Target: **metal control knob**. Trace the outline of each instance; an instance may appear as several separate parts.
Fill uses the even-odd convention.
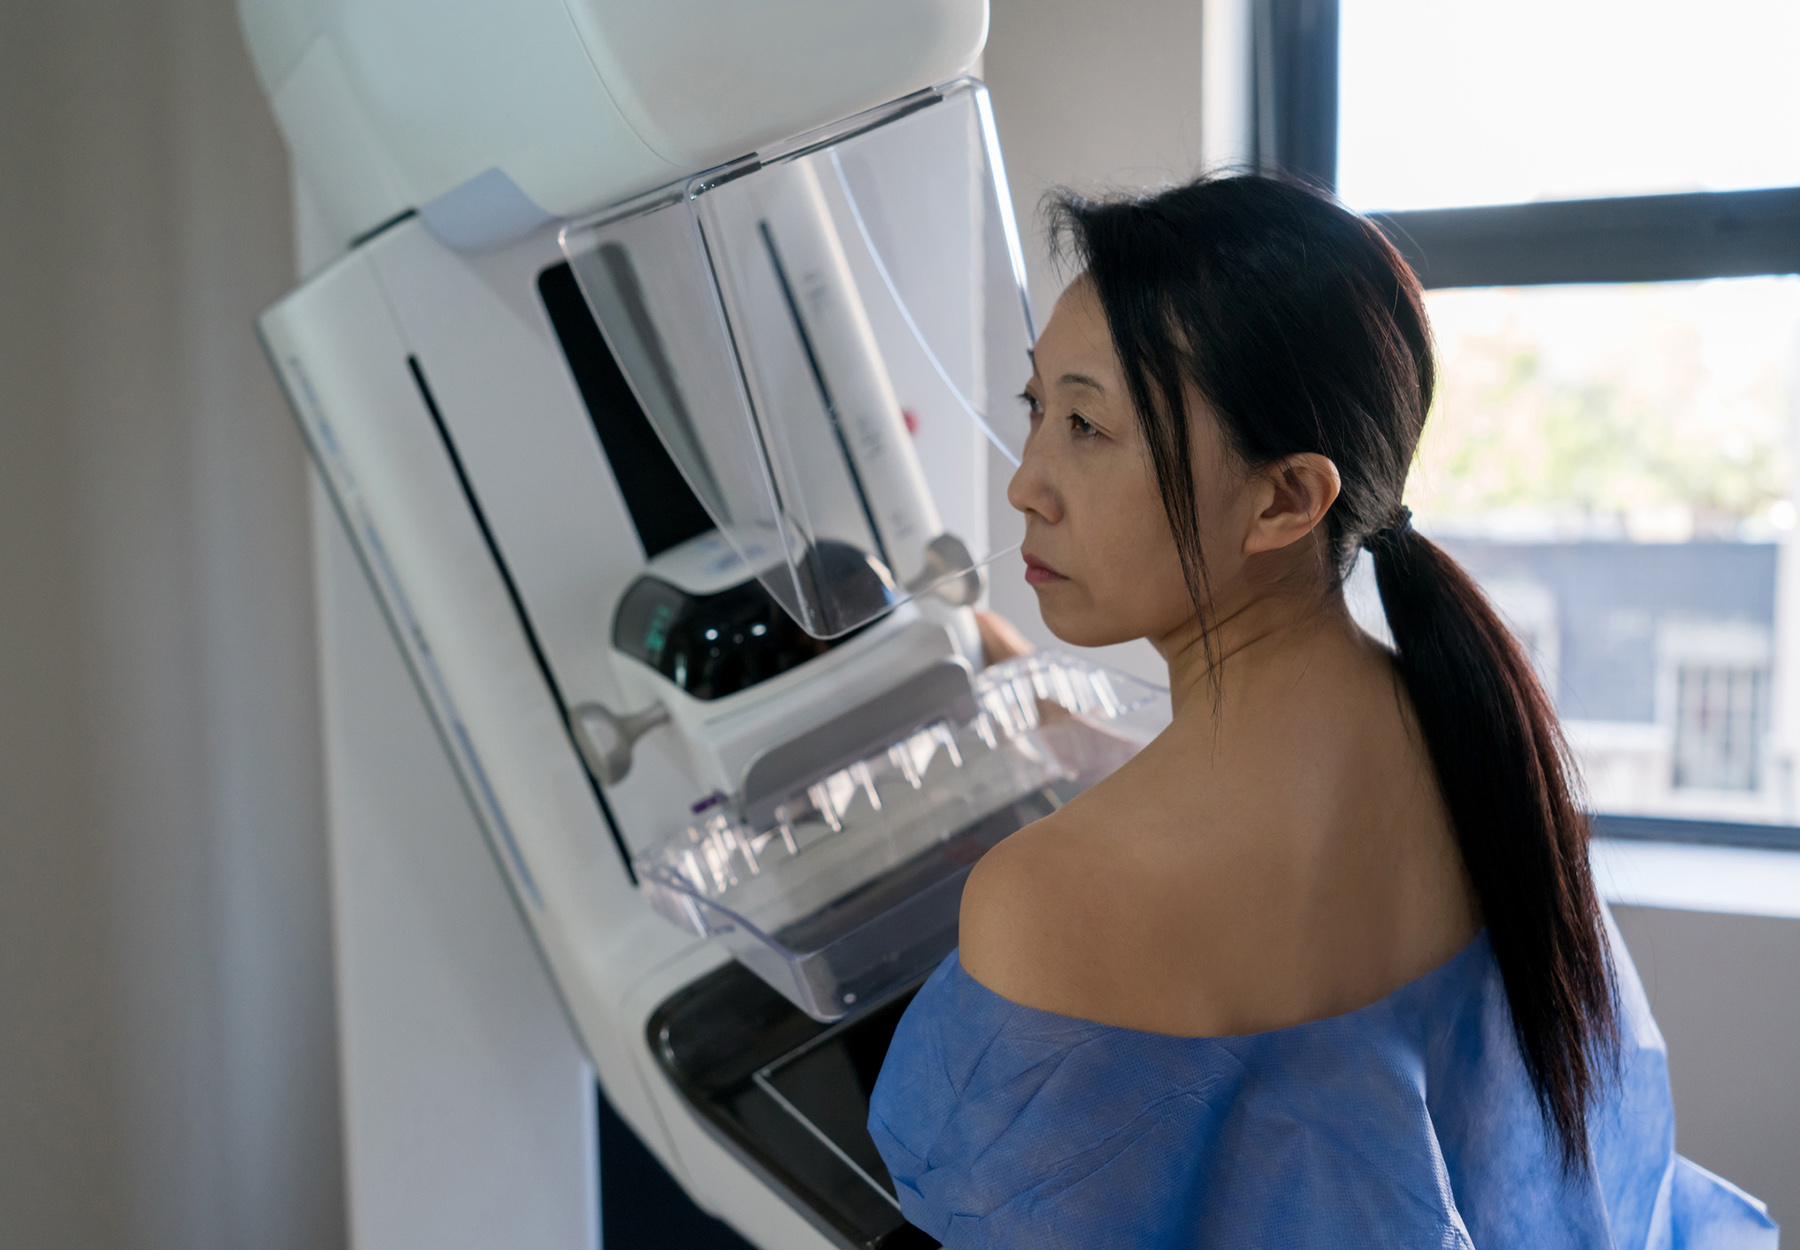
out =
[[[983,576],[980,569],[973,567],[973,557],[964,543],[952,534],[944,533],[931,540],[925,550],[922,571],[908,583],[907,589],[916,594],[927,588],[940,599],[955,606],[970,606],[978,600],[984,588]]]
[[[634,744],[638,739],[671,719],[669,710],[659,701],[636,713],[620,715],[597,703],[584,703],[572,708],[571,716],[576,742],[589,769],[603,785],[610,786],[619,783],[630,771]]]

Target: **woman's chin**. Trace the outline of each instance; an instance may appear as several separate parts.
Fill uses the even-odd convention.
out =
[[[1059,641],[1071,646],[1084,647],[1100,647],[1133,640],[1141,635],[1122,632],[1116,622],[1103,619],[1103,614],[1070,611],[1057,605],[1048,597],[1040,594],[1040,614],[1045,625]]]

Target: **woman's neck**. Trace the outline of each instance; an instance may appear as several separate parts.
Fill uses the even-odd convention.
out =
[[[1210,640],[1197,616],[1162,638],[1152,640],[1168,666],[1174,714],[1177,722],[1198,716],[1221,728],[1224,712],[1280,695],[1275,687],[1291,687],[1310,666],[1347,643],[1360,649],[1368,643],[1349,613],[1340,589],[1314,586],[1259,595],[1233,607],[1212,625]]]

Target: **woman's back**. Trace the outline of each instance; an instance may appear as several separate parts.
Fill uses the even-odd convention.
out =
[[[979,863],[964,893],[960,955],[963,971],[1012,1001],[1069,1016],[1188,1037],[1261,1032],[1353,1011],[1412,981],[1465,946],[1480,926],[1477,907],[1392,659],[1341,611],[1312,614],[1288,628],[1300,637],[1262,637],[1223,660],[1225,699],[1185,716],[1117,773],[1051,816],[1010,838]]]

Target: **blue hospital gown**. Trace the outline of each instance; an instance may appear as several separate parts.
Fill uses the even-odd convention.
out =
[[[1478,1247],[1482,1250],[1707,1250],[1714,1247],[1775,1248],[1778,1234],[1762,1203],[1676,1154],[1665,1049],[1634,968],[1614,930],[1623,1041],[1620,1068],[1590,1116],[1593,1167],[1567,1177],[1540,1114],[1515,1043],[1500,975],[1485,933],[1440,967],[1360,1011],[1272,1032],[1225,1038],[1178,1038],[1064,1017],[1014,1004],[967,975],[953,951],[904,1013],[873,1095],[869,1126],[908,1219],[950,1247],[1251,1248]]]

